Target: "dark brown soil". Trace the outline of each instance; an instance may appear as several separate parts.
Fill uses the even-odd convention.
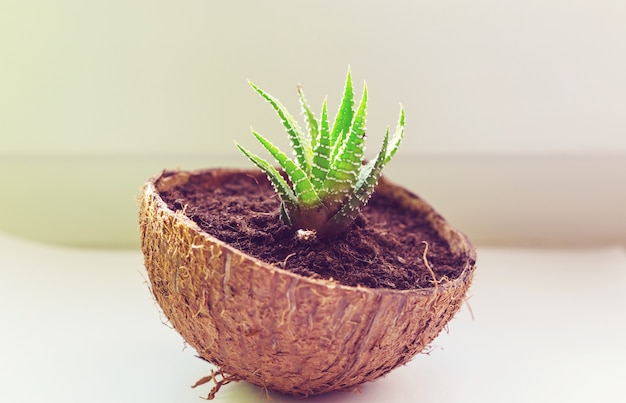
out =
[[[190,181],[160,195],[172,210],[182,210],[206,232],[250,255],[285,269],[307,276],[335,280],[346,285],[376,288],[407,289],[433,287],[433,277],[423,258],[424,250],[428,244],[427,260],[437,279],[458,277],[463,267],[464,257],[456,257],[448,251],[446,241],[441,238],[413,212],[405,211],[392,199],[376,193],[348,231],[331,241],[315,239],[300,239],[291,228],[282,224],[278,215],[279,201],[269,183],[241,174],[228,183],[216,188],[209,188],[201,182]]]

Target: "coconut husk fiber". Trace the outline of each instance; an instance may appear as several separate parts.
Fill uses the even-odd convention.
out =
[[[163,199],[161,193],[173,188],[183,186],[190,180],[203,181],[207,187],[219,186],[242,172],[261,181],[267,180],[260,171],[213,169],[202,171],[167,171],[149,180],[143,188],[140,210],[141,245],[153,295],[171,324],[196,351],[200,357],[216,365],[221,378],[217,385],[232,380],[244,380],[264,388],[302,397],[349,388],[377,378],[405,363],[428,346],[458,310],[463,302],[475,269],[476,254],[468,239],[452,227],[431,207],[416,195],[381,178],[376,191],[391,196],[426,222],[447,242],[450,252],[463,263],[457,278],[435,278],[430,287],[404,290],[343,285],[331,279],[312,278],[286,270],[251,256],[210,235],[184,214],[186,209],[172,210]]]

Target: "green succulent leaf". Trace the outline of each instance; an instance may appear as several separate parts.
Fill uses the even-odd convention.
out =
[[[356,218],[363,207],[366,205],[374,191],[382,172],[386,159],[389,136],[389,130],[385,135],[381,149],[377,155],[377,159],[370,161],[364,165],[361,171],[353,193],[343,205],[328,221],[318,232],[321,236],[332,237],[346,230]]]
[[[303,90],[301,86],[298,86],[298,90],[299,98],[300,102],[307,126],[308,131],[312,149],[316,149],[315,148],[319,141],[319,124],[306,99]]]
[[[364,85],[362,97],[358,109],[350,126],[348,136],[343,139],[343,143],[335,145],[338,149],[334,156],[330,170],[323,188],[320,192],[322,198],[328,197],[335,202],[341,202],[345,200],[352,189],[354,189],[363,160],[368,93],[366,84]]]
[[[321,202],[311,183],[309,178],[304,170],[300,167],[284,153],[265,138],[253,130],[252,133],[266,149],[276,160],[285,171],[290,179],[294,187],[294,191],[297,198],[298,204],[306,208],[309,207],[319,205]]]
[[[313,150],[312,181],[315,188],[319,191],[322,187],[331,168],[331,161],[332,145],[330,137],[327,104],[326,98],[323,103],[319,128],[319,140]]]
[[[303,132],[293,117],[277,99],[267,93],[250,81],[249,82],[250,86],[260,95],[270,103],[281,119],[282,123],[286,130],[288,135],[299,166],[310,173],[312,158],[312,151],[311,146]]]
[[[342,101],[335,118],[331,133],[330,139],[332,144],[341,144],[345,141],[343,140],[349,131],[352,121],[354,113],[353,106],[354,108],[354,97],[352,79],[350,70],[348,70],[344,90]],[[333,152],[337,152],[338,148],[333,150]],[[337,154],[332,154],[333,158]]]
[[[273,166],[263,159],[252,153],[237,143],[235,143],[239,150],[265,173],[270,181],[281,201],[281,217],[286,225],[291,225],[291,216],[298,213],[298,199],[287,182]]]
[[[400,114],[397,126],[386,154],[385,161],[385,165],[395,155],[404,136],[405,118],[405,114],[404,109],[401,104],[400,109]]]

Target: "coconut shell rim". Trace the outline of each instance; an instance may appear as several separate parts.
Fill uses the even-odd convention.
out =
[[[473,273],[477,256],[475,249],[467,236],[453,227],[429,204],[420,197],[401,186],[394,183],[381,176],[378,183],[377,192],[381,185],[395,187],[405,192],[408,198],[416,198],[445,226],[456,236],[463,247],[465,262],[462,272],[458,277],[441,282],[434,286],[422,288],[408,289],[374,288],[363,286],[352,286],[343,284],[338,281],[320,278],[313,278],[286,270],[248,254],[203,230],[191,219],[182,212],[171,210],[159,194],[157,183],[168,175],[177,176],[188,174],[187,179],[193,175],[204,175],[214,171],[222,174],[249,173],[255,175],[265,176],[260,170],[252,169],[222,168],[208,168],[204,169],[190,170],[176,169],[170,170],[166,169],[151,177],[144,183],[142,190],[143,198],[152,196],[157,205],[156,207],[198,234],[208,241],[216,244],[232,253],[239,254],[252,262],[257,269],[267,271],[269,275],[275,273],[297,279],[313,285],[326,287],[330,289],[339,289],[345,292],[356,292],[403,295],[410,294],[424,295],[428,296],[448,288],[461,286],[466,283]],[[175,185],[182,184],[188,180],[179,180]],[[449,238],[441,235],[448,242]]]

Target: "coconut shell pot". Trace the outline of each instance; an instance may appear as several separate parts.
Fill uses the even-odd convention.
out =
[[[173,326],[200,357],[213,364],[229,379],[244,380],[261,387],[303,397],[352,387],[375,379],[404,364],[427,347],[460,308],[472,279],[476,257],[473,247],[464,235],[450,226],[434,209],[416,195],[381,178],[376,191],[398,200],[400,204],[429,225],[448,244],[449,252],[460,259],[462,267],[457,278],[441,278],[433,281],[430,287],[405,290],[343,285],[332,279],[313,278],[294,273],[251,256],[205,232],[180,209],[176,211],[168,206],[161,196],[162,192],[195,181],[208,188],[219,187],[241,173],[266,183],[266,176],[259,171],[227,170],[216,169],[201,171],[168,171],[151,179],[144,185],[140,211],[140,223],[143,254],[154,297]]]

